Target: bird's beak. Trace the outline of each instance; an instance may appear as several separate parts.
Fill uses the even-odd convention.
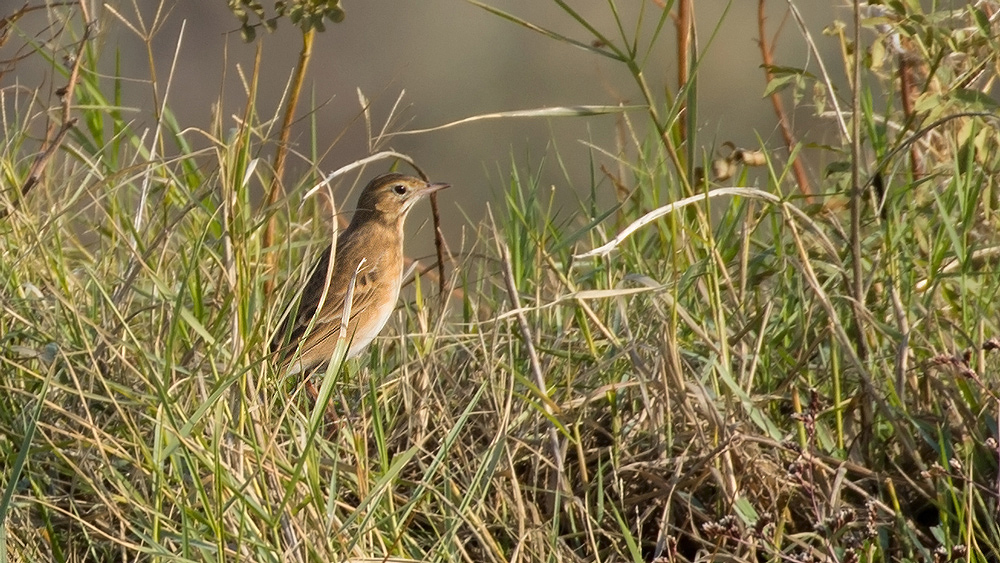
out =
[[[423,187],[420,191],[421,195],[425,195],[436,192],[443,189],[450,187],[450,184],[444,183],[430,183]]]

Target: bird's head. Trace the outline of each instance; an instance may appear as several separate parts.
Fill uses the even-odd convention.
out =
[[[352,222],[374,218],[390,224],[401,224],[414,204],[425,196],[450,185],[442,183],[429,183],[419,178],[396,173],[391,173],[379,176],[370,181],[360,194],[356,213]]]

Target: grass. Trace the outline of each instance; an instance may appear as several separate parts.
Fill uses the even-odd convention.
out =
[[[831,121],[853,122],[848,107],[859,107],[858,136],[844,127],[839,145],[811,149],[812,140],[721,156],[703,146],[696,125],[697,52],[686,81],[657,103],[640,70],[665,50],[663,29],[673,8],[644,3],[642,18],[653,18],[651,34],[607,4],[618,36],[597,32],[598,27],[557,1],[587,40],[571,40],[624,64],[634,78],[644,111],[622,110],[618,148],[593,147],[591,183],[576,212],[558,211],[536,172],[511,167],[500,199],[459,248],[453,240],[445,292],[418,275],[383,338],[363,359],[330,371],[324,382],[342,421],[328,426],[297,383],[273,371],[263,352],[283,307],[322,246],[329,213],[319,199],[300,197],[323,177],[318,161],[273,204],[260,208],[257,195],[272,184],[269,163],[259,155],[275,136],[254,104],[256,74],[249,74],[247,108],[233,133],[220,121],[186,132],[163,109],[153,136],[134,130],[120,106],[118,80],[98,80],[95,70],[107,55],[78,29],[88,13],[54,5],[49,15],[69,25],[41,43],[18,34],[17,17],[5,24],[33,57],[48,57],[56,86],[78,73],[79,79],[66,97],[65,135],[38,168],[39,136],[64,129],[44,112],[59,99],[5,85],[5,139],[0,152],[0,561],[996,561],[999,552],[996,18],[985,3],[929,13],[903,2],[881,7],[863,26],[889,26],[866,40],[856,60],[854,42],[842,33],[844,60],[826,62],[849,71],[859,65],[850,92],[835,91],[828,76],[781,68],[792,97],[824,114],[830,96],[841,97]],[[830,163],[806,192],[790,164],[806,149]],[[382,160],[343,182],[362,181],[392,164]],[[614,238],[652,210],[661,215],[625,237]],[[907,57],[879,54],[886,41],[902,41]],[[507,22],[538,30],[515,15],[489,9]],[[898,72],[910,73],[921,87],[901,89]],[[272,246],[262,242],[273,218],[280,236]],[[585,256],[589,251],[615,240],[615,249]],[[65,66],[58,54],[69,50],[79,54]],[[615,193],[617,204],[609,208],[597,203]]]

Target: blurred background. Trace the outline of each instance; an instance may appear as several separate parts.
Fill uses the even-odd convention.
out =
[[[368,154],[368,142],[357,93],[359,88],[371,101],[374,125],[381,126],[402,94],[400,111],[388,130],[423,129],[482,113],[557,106],[630,104],[642,98],[622,64],[542,36],[462,0],[382,1],[342,1],[347,19],[317,34],[292,149],[310,153],[309,107],[315,107],[323,170],[330,171]],[[210,130],[213,111],[220,110],[224,127],[233,127],[247,100],[242,78],[250,75],[257,45],[242,42],[238,22],[222,0],[166,0],[116,3],[99,9],[99,36],[110,77],[115,71],[115,51],[120,52],[121,74],[136,80],[126,83],[122,98],[138,128],[154,126],[154,101],[149,82],[151,62],[160,83],[155,86],[185,128]],[[454,210],[456,205],[474,221],[484,216],[485,204],[500,194],[512,167],[540,177],[542,187],[552,186],[566,212],[577,209],[575,194],[585,198],[589,192],[593,156],[614,170],[613,160],[590,150],[586,142],[615,152],[616,115],[590,117],[505,119],[479,122],[424,134],[393,137],[385,146],[411,155],[434,180],[451,182],[455,188],[441,195],[442,210]],[[786,155],[770,101],[763,97],[765,82],[757,42],[756,1],[700,0],[695,3],[699,65],[698,151],[709,155],[726,140],[750,149],[763,145],[781,160]],[[283,18],[274,33],[258,32],[263,60],[257,105],[263,118],[280,123],[283,97],[301,45],[301,32]],[[771,1],[768,7],[768,33],[774,38],[776,64],[819,71],[783,1]],[[590,35],[552,1],[487,0],[487,4],[589,44]],[[668,19],[643,69],[651,88],[664,100],[664,90],[676,91],[675,27]],[[800,2],[803,17],[821,50],[838,50],[837,40],[820,32],[837,18],[850,21],[850,8],[825,2]],[[642,12],[640,35],[648,42],[663,11],[656,2],[620,2],[625,22],[636,22]],[[611,38],[618,35],[608,3],[598,0],[570,3]],[[815,141],[828,126],[813,120],[811,108],[801,106],[794,118],[799,135]],[[19,65],[16,79],[29,88],[44,82],[48,69]],[[303,160],[291,157],[285,183],[292,186],[309,170]],[[153,29],[153,55],[148,58],[144,44],[128,27]],[[811,176],[818,175],[821,161],[807,153]],[[387,162],[370,166],[364,177],[386,170]],[[444,225],[453,230],[465,223],[458,216]],[[338,192],[352,210],[355,195]],[[194,145],[207,144],[201,134],[189,135]],[[843,83],[843,68],[831,68],[834,78]],[[636,111],[632,122],[643,125],[647,116]],[[609,182],[605,181],[608,204],[615,199]],[[24,21],[26,29],[40,24]]]

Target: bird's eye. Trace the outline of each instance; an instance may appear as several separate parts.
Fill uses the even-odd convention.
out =
[[[398,184],[394,186],[393,187],[393,191],[398,195],[405,195],[407,191],[407,189],[406,185],[402,184]]]

